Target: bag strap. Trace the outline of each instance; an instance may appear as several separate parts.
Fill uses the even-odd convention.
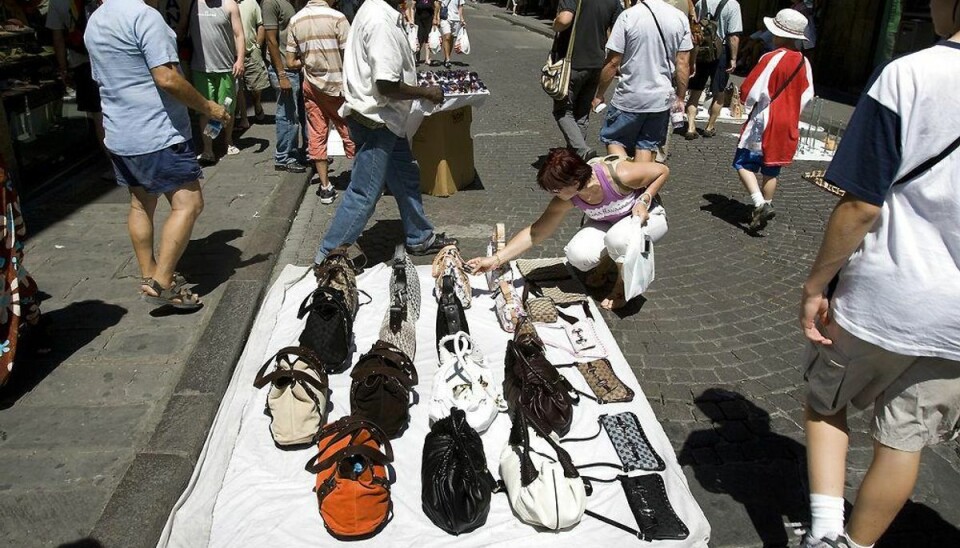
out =
[[[709,11],[709,7],[706,0],[701,0],[701,3],[706,14],[707,18],[713,21],[718,21],[721,15],[723,10],[728,2],[728,0],[723,0],[719,3],[716,11],[712,15]]]
[[[322,453],[316,455],[309,460],[305,467],[308,472],[317,473],[328,468],[336,463],[353,456],[361,456],[374,463],[386,466],[387,464],[391,463],[393,459],[380,451],[365,444],[360,444],[356,445],[349,445],[339,450],[322,461],[317,462]]]
[[[395,379],[409,391],[418,384],[418,377],[416,371],[403,354],[396,353],[387,348],[375,346],[371,351],[361,357],[351,373],[351,378],[357,381],[361,381],[376,375],[382,375]],[[377,361],[381,365],[365,365],[372,361]],[[392,366],[386,363],[394,364]]]
[[[281,378],[289,378],[296,381],[308,384],[319,391],[325,392],[328,382],[327,375],[319,365],[319,359],[308,348],[289,346],[281,349],[272,357],[265,362],[256,375],[254,386],[259,389]],[[306,363],[318,375],[319,379],[308,374],[304,371],[293,369],[294,360],[291,356]],[[275,363],[279,366],[279,361],[285,357],[290,365],[290,369],[277,367],[273,372],[266,374],[266,370],[270,365]]]
[[[576,33],[577,24],[581,10],[582,0],[578,0],[576,11],[575,11],[569,40],[564,58],[565,62],[569,63],[572,57]],[[555,42],[559,36],[560,33],[555,34]]]
[[[385,452],[385,456],[391,461],[393,460],[393,451],[389,439],[379,426],[367,419],[351,415],[348,415],[333,423],[326,426],[318,433],[317,438],[321,440],[329,437],[330,439],[325,446],[319,448],[319,452],[317,458],[332,445],[338,441],[348,436],[355,436],[357,432],[366,430],[371,438],[382,446]]]
[[[305,298],[301,305],[297,315],[298,319],[303,319],[307,313],[318,308],[321,303],[333,303],[343,314],[347,319],[351,316],[348,312],[341,291],[324,286],[319,286],[310,294]]]
[[[390,304],[389,312],[391,329],[395,331],[399,330],[401,323],[406,315],[407,299],[407,291],[406,258],[403,244],[399,244],[395,253],[392,269]]]
[[[672,68],[674,64],[670,58],[669,51],[662,28],[654,12],[646,2],[645,0],[640,0],[640,3],[646,7],[650,13],[657,28],[667,61]],[[612,174],[614,175],[614,179],[619,185],[623,186],[618,179],[620,179],[615,175],[615,171],[611,170]]]
[[[624,531],[637,538],[645,541],[649,540],[644,533],[614,520],[596,513],[590,510],[585,510],[585,514]]]
[[[922,163],[902,177],[895,181],[892,185],[897,185],[904,184],[916,178],[926,171],[930,170],[960,147],[960,136],[937,155]]]
[[[747,120],[748,124],[758,114],[772,105],[777,98],[779,98],[784,91],[805,66],[806,62],[806,58],[800,53],[801,58],[800,62],[796,68],[791,74],[788,79],[784,81],[771,98],[770,102],[762,109],[753,108],[750,113]]]
[[[568,452],[564,449],[549,435],[542,431],[536,421],[530,420],[530,425],[539,436],[546,440],[549,445],[554,449],[557,454],[557,459],[564,471],[564,476],[568,478],[576,478],[580,477],[576,467],[573,462]],[[524,416],[525,412],[522,407],[519,413]]]

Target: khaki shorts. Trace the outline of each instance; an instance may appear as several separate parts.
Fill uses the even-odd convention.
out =
[[[265,63],[261,51],[258,47],[254,47],[245,55],[244,68],[244,80],[245,88],[250,91],[262,91],[270,87],[270,83],[267,74]]]
[[[893,353],[855,337],[833,321],[826,329],[827,337],[834,341],[832,346],[812,345],[806,359],[807,403],[815,412],[828,416],[843,412],[849,403],[861,409],[874,404],[872,435],[880,443],[898,450],[916,452],[925,447],[955,438],[960,430],[960,362],[940,358],[907,356]]]

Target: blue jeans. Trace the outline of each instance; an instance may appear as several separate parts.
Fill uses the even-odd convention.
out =
[[[405,245],[415,247],[433,244],[434,228],[424,212],[420,188],[420,170],[413,156],[408,140],[399,137],[386,128],[370,129],[347,117],[350,135],[357,148],[349,185],[316,254],[315,263],[320,264],[332,250],[344,244],[352,244],[356,242],[373,213],[385,184],[396,200],[405,234]]]
[[[304,111],[301,77],[300,72],[284,71],[291,84],[292,93],[280,93],[278,76],[273,68],[268,67],[268,76],[272,86],[277,92],[278,96],[276,110],[276,131],[277,141],[275,155],[275,164],[282,165],[301,161],[300,143],[306,144],[306,126],[303,119]]]

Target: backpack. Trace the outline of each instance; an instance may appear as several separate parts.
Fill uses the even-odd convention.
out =
[[[388,523],[392,513],[390,484],[387,467],[393,460],[392,448],[384,433],[372,422],[353,416],[347,416],[327,426],[320,432],[319,453],[306,464],[306,470],[317,475],[315,491],[317,496],[320,514],[329,533],[336,538],[346,540],[368,538],[376,534]]]
[[[721,57],[725,47],[725,38],[718,36],[719,20],[728,0],[721,0],[714,14],[710,14],[707,0],[701,0],[697,7],[700,17],[699,24],[701,36],[697,56],[697,62],[708,63],[715,62]]]
[[[428,9],[434,9],[434,0],[416,0],[415,6],[417,10]]]

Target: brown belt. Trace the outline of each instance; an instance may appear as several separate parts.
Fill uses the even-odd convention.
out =
[[[359,113],[355,111],[351,110],[349,117],[356,122],[362,126],[372,130],[381,129],[387,126],[383,123],[377,122],[371,119],[366,117]]]

